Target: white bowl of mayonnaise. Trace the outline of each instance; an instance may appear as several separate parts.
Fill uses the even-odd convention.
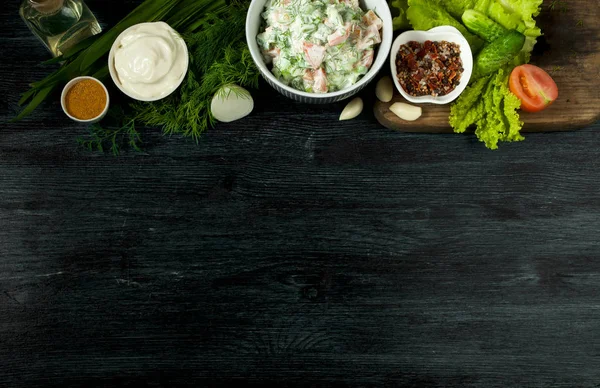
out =
[[[122,92],[133,99],[141,101],[155,101],[166,97],[175,91],[181,84],[187,72],[189,64],[188,50],[185,42],[177,32],[166,23],[162,22],[142,23],[130,27],[121,33],[114,42],[109,54],[109,71],[113,81]]]

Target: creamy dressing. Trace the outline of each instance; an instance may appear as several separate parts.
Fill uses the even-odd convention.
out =
[[[268,0],[262,16],[264,22],[257,40],[266,62],[272,65],[272,72],[282,82],[296,89],[313,93],[326,93],[345,89],[355,84],[370,68],[373,62],[375,46],[381,42],[380,31],[384,22],[371,10],[365,12],[359,7],[358,0]]]
[[[165,97],[178,87],[186,73],[189,59],[186,45],[183,39],[167,24],[162,22],[144,23],[133,26],[122,33],[115,44],[114,53],[114,65],[121,87],[132,97],[143,100],[152,100]]]

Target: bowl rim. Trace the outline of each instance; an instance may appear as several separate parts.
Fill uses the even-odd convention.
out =
[[[112,80],[119,90],[129,97],[135,100],[145,102],[151,102],[160,100],[167,97],[180,87],[184,80],[189,70],[189,53],[187,44],[181,35],[167,23],[162,21],[155,22],[145,22],[134,24],[121,32],[114,41],[109,52],[108,65],[109,72]],[[114,67],[114,55],[115,49],[123,34],[138,26],[146,24],[156,24],[159,23],[163,23],[169,27],[183,43],[185,63],[185,70],[182,74],[181,78],[167,94],[151,98],[143,98],[140,96],[134,95],[125,90],[119,82],[117,82],[118,78],[116,69]]]
[[[94,77],[88,76],[78,76],[69,81],[63,88],[61,95],[61,106],[64,113],[71,119],[77,122],[84,123],[93,123],[98,121],[102,119],[106,114],[109,108],[110,102],[110,96],[108,91],[106,87],[103,82],[98,79]],[[107,99],[104,109],[99,115],[93,118],[85,120],[79,119],[71,115],[66,108],[66,104],[65,99],[68,92],[74,85],[86,79],[92,80],[98,82],[102,87],[106,93]]]
[[[264,8],[265,4],[268,0],[252,0],[247,12],[245,30],[247,44],[253,60],[264,77],[265,77],[277,87],[284,91],[294,95],[312,99],[321,100],[342,97],[351,92],[372,81],[378,73],[384,66],[391,49],[393,40],[393,27],[391,12],[387,4],[386,0],[375,0],[381,2],[384,15],[381,15],[378,11],[378,16],[382,19],[383,23],[382,41],[378,47],[376,56],[373,64],[367,73],[357,82],[353,85],[345,89],[326,93],[310,93],[295,89],[285,84],[275,77],[271,70],[266,65],[256,41],[256,36],[251,37],[249,31],[251,24],[257,22],[250,19],[252,10],[257,7]],[[383,44],[384,40],[388,40],[388,44],[384,46]],[[259,30],[261,23],[259,19]],[[379,64],[379,58],[382,58]]]
[[[431,103],[441,105],[450,103],[459,97],[468,85],[473,71],[473,58],[472,51],[468,42],[459,30],[452,26],[440,26],[427,30],[409,30],[399,35],[393,42],[390,52],[390,68],[394,84],[396,88],[405,99],[413,103]],[[396,57],[401,44],[414,40],[422,43],[427,40],[432,40],[436,41],[441,39],[430,39],[430,36],[443,35],[443,40],[458,44],[461,51],[461,58],[464,70],[459,84],[452,92],[446,95],[436,97],[427,95],[418,97],[412,96],[405,91],[398,81],[397,74]]]

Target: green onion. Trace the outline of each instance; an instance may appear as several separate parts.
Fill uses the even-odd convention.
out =
[[[13,121],[17,121],[31,113],[38,106],[44,101],[53,90],[53,87],[48,87],[37,92],[28,105]]]

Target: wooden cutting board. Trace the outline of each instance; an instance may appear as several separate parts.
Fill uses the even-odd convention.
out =
[[[542,112],[533,114],[522,112],[521,117],[525,124],[523,128],[523,132],[568,131],[588,126],[600,120],[600,9],[598,1],[581,0],[545,0],[542,11],[538,17],[538,22],[544,34],[538,41],[532,57],[531,63],[543,68],[553,77],[559,89],[559,97],[554,104]],[[412,122],[403,121],[388,110],[393,102],[406,101],[397,93],[390,103],[377,102],[374,107],[374,112],[378,121],[387,128],[407,132],[438,133],[452,133],[448,122],[450,105],[423,104],[423,115],[419,120]]]

